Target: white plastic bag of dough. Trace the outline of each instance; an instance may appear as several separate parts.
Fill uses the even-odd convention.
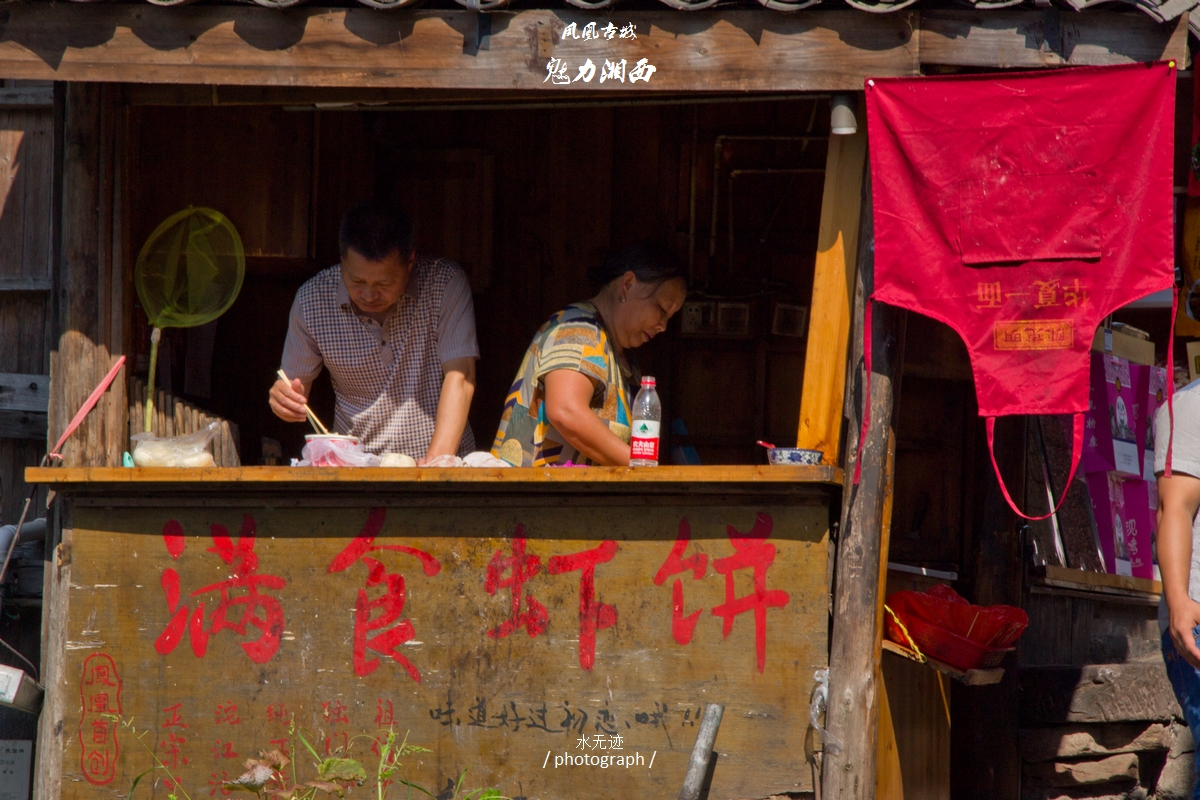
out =
[[[509,467],[513,466],[507,462],[493,456],[488,451],[474,451],[463,458],[463,465],[469,467]]]
[[[380,456],[366,452],[358,438],[334,435],[306,435],[306,443],[301,453],[302,459],[294,466],[345,467],[373,467],[380,466]]]
[[[195,468],[216,466],[212,454],[206,448],[219,431],[219,423],[214,421],[204,428],[193,433],[175,437],[157,437],[147,432],[139,433],[132,436],[134,447],[132,455],[135,467],[186,467]]]
[[[446,468],[463,466],[463,460],[455,455],[446,454],[434,458],[426,463],[424,466],[434,468]]]
[[[400,453],[385,453],[381,458],[380,467],[415,467],[416,463],[415,459],[408,455]]]

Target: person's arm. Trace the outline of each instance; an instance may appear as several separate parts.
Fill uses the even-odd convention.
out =
[[[627,466],[630,458],[630,445],[621,440],[595,412],[590,405],[597,387],[591,378],[577,371],[565,369],[557,369],[546,373],[543,378],[545,389],[545,408],[547,417],[559,433],[575,448],[597,464],[609,466]]]
[[[288,375],[290,382],[279,379],[273,384],[269,392],[269,404],[274,414],[287,422],[302,422],[306,420],[305,406],[313,382],[323,366],[323,360],[315,340],[308,331],[304,322],[298,293],[290,312],[288,333],[285,341],[281,364],[284,373]]]
[[[1200,668],[1200,648],[1196,646],[1193,630],[1200,622],[1200,605],[1191,599],[1188,592],[1193,552],[1193,521],[1200,506],[1200,479],[1174,471],[1171,478],[1160,476],[1157,481],[1159,498],[1156,543],[1157,555],[1162,577],[1163,591],[1169,614],[1169,632],[1178,652],[1195,667]]]
[[[444,376],[436,414],[434,433],[428,450],[424,457],[417,462],[421,467],[430,460],[441,455],[456,455],[460,446],[475,388],[476,366],[474,357],[463,357],[443,363]]]

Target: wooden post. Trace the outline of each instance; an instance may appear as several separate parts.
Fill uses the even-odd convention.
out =
[[[697,738],[690,759],[683,787],[678,800],[698,800],[709,769],[713,748],[724,710],[724,705],[711,703],[706,706]]]
[[[846,370],[847,347],[849,338],[860,222],[861,190],[867,148],[865,109],[860,101],[858,113],[859,129],[855,135],[830,135],[827,158],[806,355],[797,447],[822,450],[827,463],[838,464]]]
[[[843,743],[839,752],[824,754],[822,783],[824,800],[861,800],[874,797],[877,717],[877,649],[882,540],[890,506],[894,379],[900,368],[899,310],[878,303],[873,309],[872,353],[873,363],[869,399],[864,397],[865,382],[860,335],[853,343],[856,368],[853,392],[849,398],[846,479],[837,554],[830,660],[830,684],[827,717],[827,729]],[[858,251],[854,315],[856,332],[862,332],[864,300],[873,290],[873,252],[869,179],[862,203],[862,234]],[[870,422],[861,455],[861,478],[858,486],[852,484],[863,406],[870,400]]]

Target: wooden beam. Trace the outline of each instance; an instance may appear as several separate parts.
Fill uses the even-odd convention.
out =
[[[0,373],[0,410],[32,411],[46,414],[49,400],[49,376],[7,373]]]
[[[893,382],[899,370],[899,310],[879,303],[873,310],[871,386],[867,395],[860,341],[854,341],[856,369],[850,403],[847,469],[838,545],[830,654],[830,678],[827,727],[843,744],[839,752],[825,751],[822,767],[822,797],[841,800],[864,800],[874,796],[877,719],[879,696],[877,684],[879,596],[884,532],[888,523],[891,463],[893,456]],[[873,292],[873,247],[869,246],[873,233],[868,190],[864,198],[855,295],[855,331],[863,330],[863,301]],[[871,414],[861,455],[856,450],[862,416],[868,406]],[[857,486],[852,483],[854,462],[861,457],[861,480]]]
[[[48,423],[47,413],[7,409],[0,409],[0,438],[13,439],[43,440],[47,437]]]
[[[925,10],[921,11],[920,58],[921,64],[1005,69],[1092,65],[1111,65],[1174,59],[1181,69],[1190,64],[1187,49],[1188,23],[1186,13],[1173,22],[1160,24],[1144,14],[1115,14],[1110,12],[1060,13],[1056,8],[1043,11],[989,11]]]
[[[53,104],[53,86],[49,83],[39,85],[33,85],[10,87],[0,87],[0,108],[10,108],[31,109],[39,107],[50,108]]]
[[[866,76],[915,74],[917,66],[914,14],[872,15],[837,12],[803,12],[785,15],[765,10],[736,10],[682,14],[672,11],[626,11],[613,20],[636,25],[637,39],[561,40],[564,27],[573,21],[580,30],[595,16],[569,9],[488,13],[425,10],[384,13],[368,9],[272,9],[230,6],[73,5],[32,3],[7,5],[0,28],[0,76],[8,78],[155,83],[517,89],[543,89],[547,97],[570,88],[642,94],[658,91],[823,91],[861,88]],[[629,69],[643,57],[657,68],[648,84],[608,81],[557,86],[545,79],[550,58],[566,61],[572,79],[588,57],[600,69],[606,59],[625,60]],[[479,26],[480,18],[490,22],[490,34]]]
[[[52,287],[50,280],[45,278],[29,278],[13,277],[11,278],[0,278],[0,292],[47,292],[51,291]]]
[[[851,321],[863,181],[867,149],[865,107],[859,102],[858,131],[855,135],[832,135],[829,140],[818,239],[797,444],[801,448],[822,450],[826,463],[839,464],[843,401],[846,378],[846,361]]]

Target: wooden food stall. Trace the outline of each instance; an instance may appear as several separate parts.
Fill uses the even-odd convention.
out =
[[[949,68],[1033,67],[1186,58],[1186,18],[1162,25],[1140,15],[1089,12],[1067,48],[1039,13],[935,11],[878,16],[855,12],[499,11],[292,9],[31,4],[5,13],[0,76],[56,82],[55,246],[52,259],[49,436],[52,441],[119,354],[129,366],[67,445],[62,466],[28,469],[25,480],[53,489],[56,536],[48,555],[36,798],[100,798],[123,792],[158,758],[171,772],[146,777],[135,796],[165,797],[175,779],[193,796],[223,796],[249,756],[287,743],[292,719],[323,757],[348,751],[368,763],[389,728],[432,751],[406,760],[407,777],[441,793],[467,768],[466,786],[496,786],[510,798],[675,795],[706,703],[726,706],[707,796],[744,799],[825,789],[824,797],[868,797],[874,791],[881,593],[891,514],[893,384],[903,360],[903,319],[877,308],[871,397],[863,399],[861,296],[871,280],[870,215],[864,212],[865,116],[853,135],[830,133],[830,94],[860,91],[865,78]],[[642,358],[665,395],[665,452],[695,453],[705,465],[628,469],[303,469],[268,465],[296,453],[301,428],[274,420],[265,406],[295,288],[337,258],[336,222],[346,205],[375,195],[400,199],[415,214],[419,246],[463,262],[472,283],[482,354],[471,423],[479,442],[488,442],[519,356],[546,315],[585,296],[583,273],[609,243],[649,237],[669,242],[689,267],[693,303]],[[131,286],[133,258],[158,221],[189,204],[220,208],[247,242],[246,287],[206,342],[170,335],[158,431],[178,433],[199,408],[228,423],[221,467],[206,470],[122,468],[143,399],[147,327]],[[561,84],[551,63],[615,62],[655,66],[645,83]],[[763,467],[755,438],[822,450],[821,467]],[[817,672],[829,666],[833,750],[809,724]],[[845,492],[843,465],[853,466],[864,401],[872,406],[858,487]],[[624,42],[570,36],[609,19],[639,32]],[[319,415],[331,399],[313,391]]]

